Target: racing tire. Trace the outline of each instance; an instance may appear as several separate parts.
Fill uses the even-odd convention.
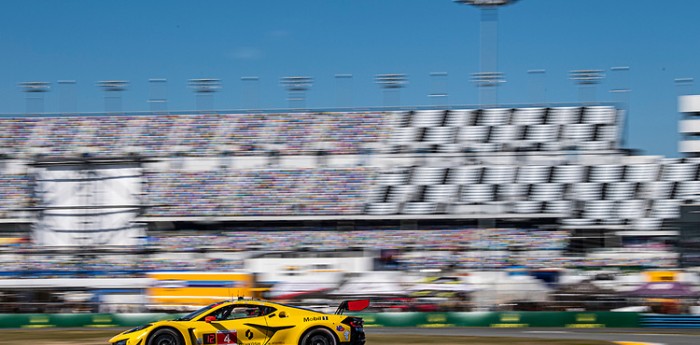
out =
[[[181,340],[181,336],[175,331],[171,329],[167,328],[163,328],[156,331],[150,338],[147,345],[184,345]]]
[[[337,342],[334,336],[328,329],[322,328],[319,328],[312,330],[304,335],[299,345],[337,345]]]

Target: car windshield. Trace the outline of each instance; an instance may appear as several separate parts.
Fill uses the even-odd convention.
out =
[[[189,321],[191,320],[198,315],[222,303],[223,302],[216,302],[201,308],[197,310],[179,318],[178,318],[173,321]]]

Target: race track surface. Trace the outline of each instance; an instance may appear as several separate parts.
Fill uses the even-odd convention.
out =
[[[416,334],[425,335],[448,336],[513,337],[555,339],[574,339],[601,340],[613,342],[623,342],[674,345],[700,345],[700,330],[670,329],[651,329],[647,328],[631,329],[581,329],[559,328],[371,328],[365,328],[366,334]]]

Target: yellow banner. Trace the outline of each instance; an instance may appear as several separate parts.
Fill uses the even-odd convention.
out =
[[[646,277],[647,282],[673,282],[677,281],[678,277],[678,272],[672,271],[648,271],[644,272]]]
[[[149,278],[155,279],[151,286],[147,291],[151,303],[165,305],[204,305],[219,301],[233,299],[240,297],[254,297],[258,289],[253,289],[253,275],[246,273],[201,272],[155,272],[148,274]]]

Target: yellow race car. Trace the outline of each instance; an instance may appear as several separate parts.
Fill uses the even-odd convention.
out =
[[[362,318],[342,315],[344,311],[361,311],[369,305],[369,300],[342,301],[335,314],[326,314],[303,308],[265,301],[240,299],[233,301],[217,302],[174,320],[160,321],[124,331],[109,340],[110,345],[365,345],[365,337]]]

